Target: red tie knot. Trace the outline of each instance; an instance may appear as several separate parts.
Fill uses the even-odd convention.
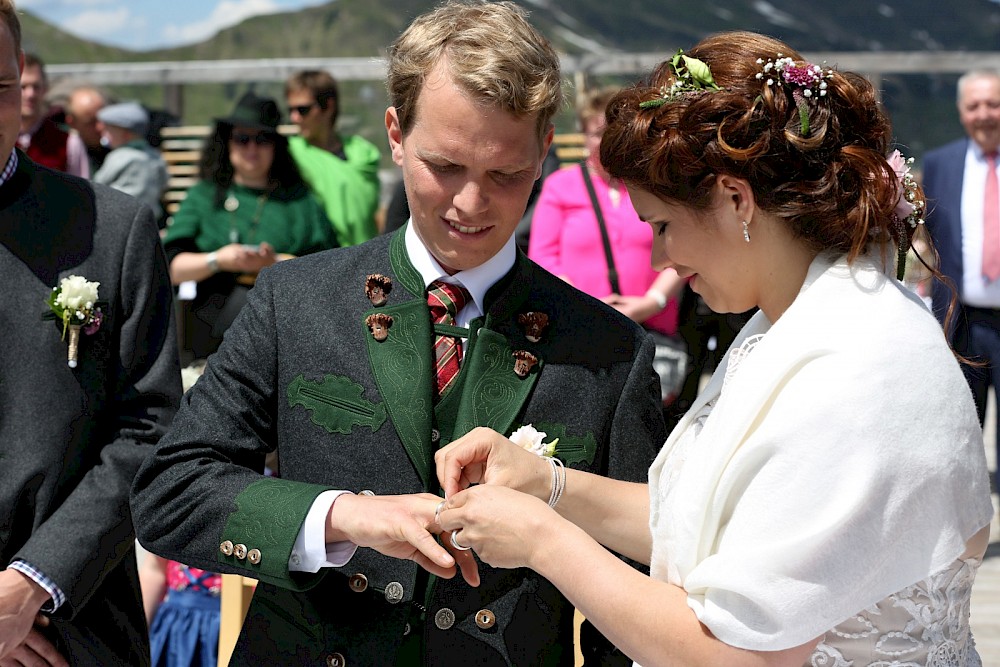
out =
[[[445,313],[453,318],[464,307],[471,297],[468,291],[462,286],[435,280],[428,288],[428,304],[436,319],[442,317]]]

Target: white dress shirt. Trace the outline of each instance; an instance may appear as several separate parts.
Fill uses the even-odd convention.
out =
[[[985,188],[988,166],[982,148],[973,141],[969,141],[965,162],[961,199],[961,228],[963,267],[962,286],[963,302],[968,305],[989,308],[1000,308],[1000,281],[989,283],[982,273],[982,256]]]

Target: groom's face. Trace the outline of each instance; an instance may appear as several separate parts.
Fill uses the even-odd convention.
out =
[[[524,212],[533,183],[540,174],[541,162],[551,140],[551,129],[542,141],[538,133],[536,115],[517,117],[503,110],[476,102],[455,84],[442,61],[428,76],[418,97],[412,127],[404,137],[394,107],[387,111],[386,124],[394,161],[402,168],[408,202],[415,231],[435,259],[450,273],[479,266],[494,256],[510,238]]]

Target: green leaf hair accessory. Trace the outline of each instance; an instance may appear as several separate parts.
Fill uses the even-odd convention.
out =
[[[756,79],[765,81],[767,86],[776,86],[788,85],[792,90],[792,95],[799,113],[801,134],[806,137],[809,133],[809,110],[807,102],[809,98],[826,96],[828,85],[826,80],[832,78],[834,72],[831,68],[824,71],[820,66],[809,63],[797,65],[794,60],[779,53],[776,60],[757,58],[756,63],[762,66],[762,71],[756,74]]]
[[[659,91],[661,97],[639,103],[641,109],[655,108],[684,95],[722,90],[714,80],[710,67],[703,61],[683,54],[683,50],[679,49],[677,53],[670,59],[670,65],[674,73],[674,82],[669,86],[662,86]]]

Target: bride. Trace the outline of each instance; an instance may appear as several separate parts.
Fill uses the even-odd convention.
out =
[[[470,547],[491,566],[532,568],[551,580],[607,637],[641,665],[819,665],[844,666],[980,665],[968,625],[971,585],[988,541],[991,506],[981,430],[966,382],[934,316],[896,279],[896,266],[923,214],[922,193],[897,152],[887,158],[892,130],[870,84],[860,76],[807,63],[786,44],[760,35],[742,32],[713,36],[659,66],[649,84],[623,91],[611,103],[600,157],[611,175],[627,184],[635,208],[655,234],[652,262],[657,271],[673,267],[719,313],[759,308],[700,397],[673,432],[649,472],[649,485],[625,483],[562,467],[482,428],[437,452],[437,472],[446,494],[437,521],[456,549]],[[630,568],[608,550],[650,565],[650,577]]]

